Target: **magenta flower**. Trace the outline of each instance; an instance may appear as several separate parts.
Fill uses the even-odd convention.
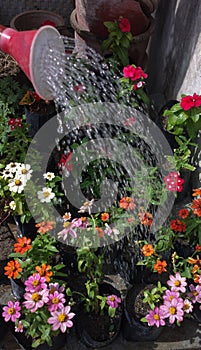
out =
[[[66,222],[64,223],[65,227],[62,231],[58,232],[58,237],[64,240],[66,240],[68,236],[68,233],[71,237],[76,238],[77,238],[77,234],[74,229],[76,227],[74,226],[73,226],[72,222]]]
[[[65,333],[67,328],[71,328],[73,326],[73,322],[71,320],[75,315],[74,313],[70,313],[70,311],[71,307],[69,306],[64,307],[64,306],[59,310],[55,311],[51,313],[52,315],[53,316],[49,318],[48,321],[49,324],[52,324],[52,330],[56,330],[60,329],[62,333]]]
[[[117,296],[113,294],[114,295],[109,295],[107,298],[107,304],[112,308],[116,308],[120,305],[118,304],[121,303],[121,298],[120,298]]]
[[[60,292],[56,291],[53,293],[49,294],[48,310],[51,312],[58,310],[56,309],[60,309],[64,306],[63,305],[66,301],[64,297],[64,294],[62,293],[58,293]]]
[[[181,178],[179,173],[175,171],[168,174],[164,179],[166,186],[167,189],[172,192],[181,192],[182,190],[182,186],[184,182],[185,181]]]
[[[166,301],[170,301],[170,303],[173,299],[174,298],[178,299],[180,296],[179,292],[171,290],[166,290],[165,293],[164,297],[163,295],[163,300]]]
[[[57,291],[60,293],[64,292],[65,288],[64,286],[60,286],[59,283],[55,282],[56,283],[49,283],[49,294],[53,294],[56,290]]]
[[[32,293],[25,293],[24,296],[25,301],[23,303],[24,306],[32,312],[34,312],[39,308],[43,307],[43,305],[48,303],[49,299],[49,291],[46,289],[44,289],[44,290]]]
[[[35,274],[30,276],[24,283],[26,287],[25,290],[32,293],[37,292],[44,289],[47,289],[47,284],[45,283],[46,281],[46,277],[41,277],[39,273],[37,273]]]
[[[20,311],[21,309],[19,301],[14,302],[10,301],[8,302],[8,306],[4,306],[2,315],[7,323],[10,319],[13,322],[15,322],[21,315]]]
[[[23,331],[23,325],[21,321],[19,321],[17,325],[15,327],[15,332],[19,332],[22,333]]]
[[[175,276],[175,277],[172,275],[170,275],[170,278],[167,282],[168,285],[170,286],[172,291],[179,291],[177,292],[182,291],[180,292],[185,293],[186,289],[186,285],[187,285],[186,279],[185,277],[181,277],[180,273],[178,271]]]
[[[194,107],[196,108],[201,106],[201,96],[196,94],[195,92],[192,96],[188,95],[183,97],[181,100],[180,105],[183,109],[187,111],[188,110]]]
[[[156,327],[165,326],[165,322],[164,320],[163,313],[159,307],[155,307],[154,310],[150,310],[148,314],[147,313],[146,318],[148,322],[149,327],[150,326],[152,326],[156,325]]]
[[[72,227],[85,228],[86,228],[88,223],[88,219],[84,217],[80,217],[82,218],[76,218],[72,220]]]
[[[163,304],[160,308],[164,318],[169,318],[170,325],[171,324],[172,324],[177,320],[180,322],[184,321],[183,320],[184,311],[183,310],[183,306],[184,304],[182,299],[178,301],[175,297],[171,302],[167,301],[165,301],[164,306]]]
[[[190,293],[188,293],[188,295],[191,299],[192,297],[192,302],[194,303],[199,302],[197,303],[201,303],[201,286],[199,285],[194,286],[192,283],[190,286],[189,284]]]

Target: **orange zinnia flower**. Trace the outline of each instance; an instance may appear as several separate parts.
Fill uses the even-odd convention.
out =
[[[153,255],[154,253],[154,249],[152,245],[153,244],[146,244],[142,247],[142,251],[143,255],[148,257],[149,256]]]
[[[17,239],[17,243],[14,244],[14,250],[15,252],[19,252],[20,254],[24,254],[24,253],[32,248],[31,244],[29,243],[31,243],[31,239],[26,237],[20,237]]]
[[[41,277],[46,277],[46,281],[49,282],[50,282],[50,278],[53,274],[52,270],[51,272],[51,267],[50,265],[42,264],[41,268],[40,266],[36,266],[36,268],[35,268],[38,273],[39,273]]]
[[[141,223],[142,224],[146,226],[151,226],[153,221],[153,218],[151,213],[145,211],[143,207],[141,207],[140,210],[141,210],[138,215],[139,218]]]
[[[193,192],[192,196],[201,196],[201,188],[197,189],[193,189],[193,190],[194,194]]]
[[[133,210],[136,206],[136,205],[133,198],[129,197],[124,197],[119,201],[119,205],[121,209],[122,208],[126,210]]]
[[[97,235],[100,237],[98,238],[103,238],[104,236],[104,232],[102,228],[97,226],[96,229]]]
[[[159,274],[163,273],[161,272],[165,272],[167,271],[165,267],[167,266],[167,264],[165,260],[162,261],[158,260],[157,261],[154,265],[154,271],[155,269],[158,273]]]
[[[186,230],[186,224],[180,220],[178,219],[174,220],[171,220],[170,227],[174,232],[185,232]]]
[[[194,209],[193,213],[199,217],[201,217],[201,198],[200,198],[196,200],[193,200],[191,207],[193,209]]]
[[[104,221],[108,221],[109,217],[109,214],[105,212],[101,214],[101,220]]]
[[[40,228],[36,231],[39,233],[43,233],[44,234],[48,231],[52,229],[53,229],[54,223],[53,221],[49,221],[45,222],[43,221],[35,225],[35,226]]]
[[[188,217],[189,213],[188,209],[186,208],[182,208],[184,209],[180,209],[178,213],[178,216],[183,219],[186,219]]]
[[[22,272],[22,269],[20,263],[16,260],[12,260],[7,263],[7,264],[4,268],[4,270],[7,272],[3,273],[9,277],[7,278],[11,278],[16,279],[20,272]]]
[[[199,283],[201,273],[200,271],[200,274],[194,274],[194,281],[195,283]]]
[[[193,275],[194,274],[199,271],[201,270],[201,260],[197,255],[197,259],[195,259],[191,257],[188,258],[188,262],[189,264],[193,264],[194,266],[192,270]]]

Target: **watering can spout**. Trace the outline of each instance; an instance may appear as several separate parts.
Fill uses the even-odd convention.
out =
[[[56,52],[56,68],[62,68],[64,71],[64,61],[65,49],[63,41],[58,31],[52,26],[47,25],[42,27],[37,30],[19,31],[0,25],[0,50],[10,55],[14,58],[31,82],[37,94],[42,98],[46,100],[51,100],[55,98],[53,90],[48,82],[52,69],[52,65],[55,65],[54,53]],[[44,60],[48,58],[48,63]]]

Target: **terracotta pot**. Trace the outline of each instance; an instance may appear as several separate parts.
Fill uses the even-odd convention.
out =
[[[10,23],[10,27],[19,31],[21,31],[37,29],[47,20],[53,22],[57,28],[65,26],[65,22],[63,18],[59,15],[55,13],[50,11],[40,10],[34,10],[32,11],[26,11],[19,14],[12,18]]]
[[[154,19],[149,16],[151,9],[151,1],[144,1],[144,5],[147,2],[147,11],[148,17],[143,11],[140,2],[132,0],[111,0],[113,1],[101,0],[95,2],[92,0],[84,1],[86,0],[76,0],[76,7],[72,13],[70,18],[71,24],[75,32],[75,45],[78,52],[82,49],[83,46],[87,46],[91,47],[99,53],[101,53],[101,49],[102,41],[107,38],[108,34],[107,28],[103,25],[104,21],[113,21],[117,19],[121,16],[128,18],[131,25],[131,31],[134,36],[129,55],[133,63],[144,66],[146,50],[150,36],[154,29]]]

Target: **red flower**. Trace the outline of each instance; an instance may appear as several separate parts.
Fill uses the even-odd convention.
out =
[[[178,232],[185,232],[186,230],[186,224],[180,220],[178,219],[174,220],[171,220],[170,227],[173,231]]]
[[[184,182],[184,181],[181,177],[180,179],[180,174],[177,172],[171,172],[164,178],[165,184],[166,182],[166,187],[169,191],[174,192],[181,192],[182,190],[182,186]]]
[[[101,214],[101,220],[104,221],[108,221],[109,219],[109,214],[105,212]]]
[[[201,217],[201,198],[200,198],[196,200],[193,200],[191,207],[193,210],[194,208],[193,213],[199,217]]]
[[[162,272],[166,272],[167,271],[166,269],[167,263],[164,259],[163,261],[157,260],[157,261],[154,265],[154,270],[155,270],[159,273],[157,274],[162,274]]]
[[[195,250],[197,251],[201,251],[201,246],[198,244],[196,244]]]
[[[139,81],[138,83],[134,84],[133,89],[134,87],[134,91],[135,90],[142,88],[145,84],[145,82],[143,81]]]
[[[70,162],[72,158],[72,153],[74,152],[69,152],[67,155],[63,154],[62,155],[60,159],[60,160],[57,165],[59,165],[57,166],[63,169],[65,168],[69,171],[72,171],[73,166],[71,166],[73,165],[68,162]]]
[[[127,18],[120,17],[119,20],[119,28],[120,28],[122,32],[130,32],[131,30],[130,22],[129,21]]]
[[[133,198],[129,197],[124,197],[119,201],[119,205],[121,209],[122,208],[126,210],[131,210],[135,209],[136,205]]]
[[[181,100],[180,105],[183,109],[187,111],[188,110],[194,107],[198,107],[201,106],[201,95],[196,95],[198,94],[194,93],[193,96],[188,95],[188,96],[183,97]]]
[[[11,130],[14,130],[16,126],[17,127],[22,127],[22,118],[10,118],[8,122],[8,124],[11,128]]]
[[[51,26],[56,27],[56,26],[55,22],[54,22],[50,20],[45,20],[41,25],[41,27],[46,25],[50,25]]]
[[[188,209],[186,208],[182,208],[184,209],[180,209],[178,213],[178,216],[183,219],[186,219],[188,217],[189,213]]]
[[[125,78],[129,78],[133,81],[143,78],[147,78],[148,76],[143,70],[140,66],[136,67],[132,65],[128,65],[123,68],[123,73]]]

